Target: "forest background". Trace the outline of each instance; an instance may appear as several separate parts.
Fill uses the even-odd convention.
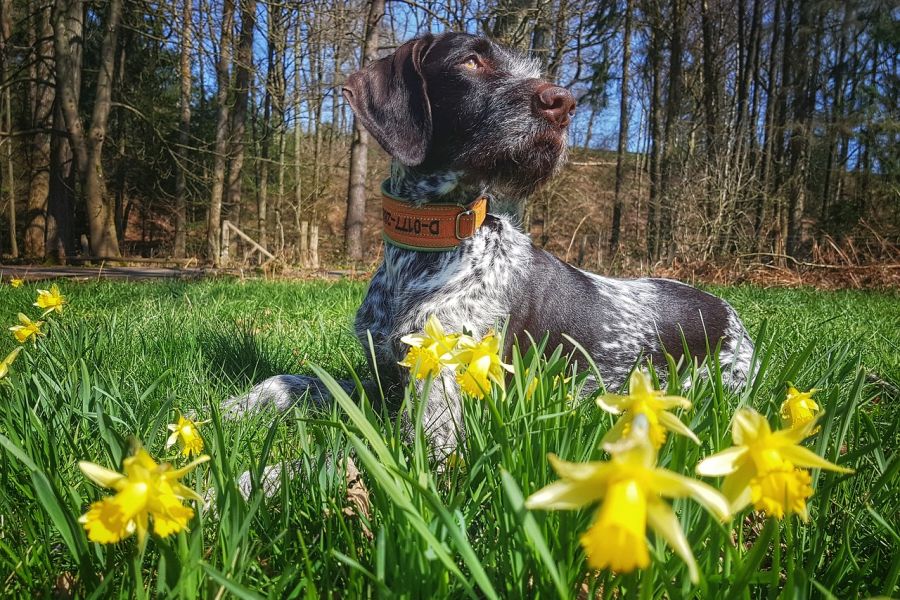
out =
[[[690,277],[760,270],[768,274],[807,269],[856,285],[896,283],[900,236],[900,9],[886,0],[303,0],[179,0],[168,4],[141,0],[0,0],[0,247],[5,261],[66,263],[121,258],[227,266],[264,263],[285,267],[370,268],[381,254],[378,185],[387,172],[387,157],[356,123],[339,90],[347,75],[417,34],[450,30],[485,34],[536,58],[550,78],[571,89],[579,104],[569,135],[573,150],[568,167],[530,201],[523,222],[536,243],[585,268],[617,272],[690,269]]]

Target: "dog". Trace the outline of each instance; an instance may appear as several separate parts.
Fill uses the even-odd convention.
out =
[[[401,45],[393,54],[373,62],[347,79],[342,92],[358,120],[393,158],[390,177],[383,187],[387,199],[408,211],[402,220],[385,206],[385,258],[375,274],[355,320],[356,335],[373,359],[386,398],[400,397],[411,376],[399,365],[407,349],[400,338],[421,330],[429,316],[435,314],[448,331],[467,331],[476,336],[506,324],[505,353],[514,339],[524,346],[548,336],[548,353],[560,346],[572,353],[571,338],[592,355],[607,389],[620,387],[637,361],[647,359],[664,372],[666,351],[677,360],[703,360],[708,348],[717,349],[727,385],[739,388],[749,377],[753,345],[734,309],[723,300],[679,282],[663,279],[616,280],[576,269],[532,244],[516,220],[528,196],[554,175],[565,161],[568,126],[576,104],[571,92],[544,80],[534,62],[481,37],[458,33],[420,36]],[[424,401],[423,424],[434,449],[443,455],[452,451],[462,433],[460,391],[452,372],[446,368]],[[234,415],[268,406],[285,409],[302,397],[323,405],[330,398],[321,381],[311,377],[281,374],[261,382],[246,395],[226,401],[225,411]],[[429,219],[429,210],[445,210],[458,210],[454,245],[440,249],[404,244],[397,237],[451,225],[449,218]],[[473,201],[488,199],[491,209],[479,226],[473,220]],[[365,383],[370,399],[379,397],[377,385]],[[340,386],[353,393],[355,385],[345,380]],[[460,235],[460,214],[466,219],[466,230]]]

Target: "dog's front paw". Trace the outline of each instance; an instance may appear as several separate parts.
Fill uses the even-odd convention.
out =
[[[272,407],[282,412],[287,410],[300,400],[305,399],[311,403],[320,406],[324,405],[331,396],[321,381],[314,377],[295,375],[277,375],[269,378],[251,388],[246,394],[229,398],[222,403],[221,407],[222,415],[227,418],[237,418]]]

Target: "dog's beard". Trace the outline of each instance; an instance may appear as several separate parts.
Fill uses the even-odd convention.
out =
[[[535,131],[519,136],[515,143],[510,145],[500,145],[483,141],[465,153],[466,161],[463,170],[473,178],[481,181],[488,189],[500,192],[509,197],[525,199],[536,191],[557,173],[566,162],[567,154],[566,132],[542,127]]]

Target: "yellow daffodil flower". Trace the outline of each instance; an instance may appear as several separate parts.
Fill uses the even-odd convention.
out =
[[[33,305],[45,310],[44,315],[56,310],[60,315],[63,311],[63,306],[66,302],[65,297],[61,295],[56,284],[52,284],[50,290],[37,289],[38,293],[37,300]]]
[[[163,538],[184,529],[194,514],[193,509],[182,504],[183,500],[203,501],[202,497],[178,481],[199,465],[209,460],[209,456],[202,456],[180,469],[175,469],[168,463],[157,464],[145,450],[139,447],[134,454],[123,461],[123,474],[116,472],[86,461],[79,462],[79,466],[85,476],[100,486],[116,490],[116,494],[93,503],[79,521],[84,525],[90,540],[101,543],[115,543],[136,532],[141,547],[145,541],[149,525],[149,518],[153,517],[153,531]]]
[[[40,330],[41,325],[43,325],[44,321],[32,321],[25,315],[19,312],[18,317],[20,324],[9,328],[18,342],[23,344],[31,338],[36,340],[37,336],[45,335]]]
[[[687,564],[691,581],[695,583],[699,580],[698,569],[685,535],[673,511],[663,498],[691,497],[719,519],[724,520],[729,517],[728,502],[720,493],[708,485],[656,466],[655,452],[647,436],[648,426],[645,419],[639,417],[635,434],[617,443],[603,446],[611,453],[611,460],[585,463],[564,462],[551,453],[548,457],[554,469],[561,479],[532,494],[526,502],[526,507],[554,510],[579,508],[601,500],[592,525],[580,539],[592,569],[608,568],[619,573],[627,573],[649,565],[648,543],[645,530],[648,524]]]
[[[534,377],[526,388],[524,395],[525,400],[530,400],[537,388],[539,383],[539,377]],[[572,378],[570,377],[563,377],[562,374],[557,374],[553,379],[551,384],[554,389],[560,386],[568,385]],[[529,375],[529,370],[526,369],[523,376],[523,380],[527,380]],[[566,393],[566,399],[570,401],[572,400],[572,393]]]
[[[793,513],[798,514],[804,521],[808,519],[806,500],[812,495],[811,478],[805,468],[818,468],[844,473],[854,472],[832,463],[799,444],[814,431],[817,418],[790,429],[772,431],[766,418],[750,408],[742,408],[735,413],[732,426],[732,435],[734,446],[704,459],[696,466],[697,474],[713,477],[725,476],[721,491],[729,501],[732,512],[738,512],[752,503],[755,509],[777,518]]]
[[[780,408],[780,414],[783,428],[798,427],[814,419],[820,410],[819,405],[812,399],[812,395],[819,390],[813,388],[806,392],[801,392],[789,385],[786,398]]]
[[[22,347],[18,346],[11,351],[0,363],[0,379],[4,378],[8,375],[10,366],[15,360],[22,349]]]
[[[641,371],[633,371],[630,378],[628,395],[604,394],[597,399],[598,406],[609,413],[622,415],[603,438],[602,443],[611,443],[628,436],[631,430],[633,421],[637,415],[644,415],[649,423],[649,436],[654,448],[658,450],[665,441],[668,430],[687,437],[696,443],[701,444],[695,434],[674,415],[668,411],[674,408],[691,409],[691,403],[685,398],[678,396],[669,396],[654,388],[650,376]]]
[[[411,346],[403,360],[398,363],[410,369],[415,378],[422,379],[431,376],[437,376],[445,364],[450,352],[455,348],[460,337],[458,334],[446,334],[442,325],[435,315],[431,315],[426,322],[423,333],[406,335],[401,338],[401,342]]]
[[[195,422],[179,414],[177,423],[167,425],[170,432],[172,432],[168,438],[166,444],[167,449],[177,443],[182,447],[181,454],[186,457],[193,455],[200,455],[204,447],[204,442],[198,431],[198,426],[207,422]]]
[[[504,386],[504,370],[513,373],[513,367],[502,362],[500,355],[501,348],[500,339],[493,331],[489,331],[479,342],[468,336],[462,336],[449,362],[457,366],[456,379],[462,390],[470,396],[481,399],[490,389],[490,385],[492,381],[502,387]]]
[[[14,288],[18,288],[22,286],[24,284],[24,280],[23,280],[19,278],[12,278],[10,281],[10,286]]]

